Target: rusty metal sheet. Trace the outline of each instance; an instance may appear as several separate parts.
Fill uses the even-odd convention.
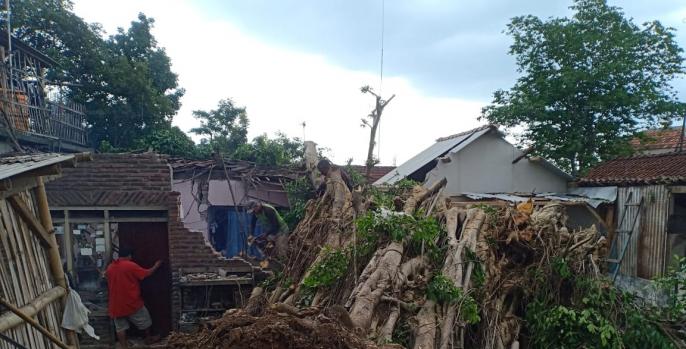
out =
[[[670,194],[665,185],[651,185],[649,186],[627,187],[619,188],[617,200],[617,214],[618,220],[625,214],[624,222],[618,222],[617,231],[630,231],[632,227],[632,218],[638,212],[639,216],[630,239],[620,270],[622,275],[650,279],[660,275],[664,271],[669,258],[667,248],[667,222],[669,210]],[[620,250],[629,236],[627,234],[618,234],[616,247]],[[644,203],[639,213],[639,206],[631,206],[639,203],[642,197]],[[627,199],[631,194],[631,200],[627,206]]]

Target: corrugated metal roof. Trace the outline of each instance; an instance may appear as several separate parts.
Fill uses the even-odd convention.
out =
[[[0,180],[5,179],[30,171],[55,164],[72,160],[76,156],[72,154],[43,153],[39,154],[35,154],[14,156],[4,157],[0,158]]]
[[[375,182],[374,185],[389,184],[393,184],[411,175],[428,163],[452,150],[459,151],[478,138],[493,129],[497,129],[492,125],[488,125],[446,137],[440,138],[432,145],[385,175]]]
[[[553,200],[571,202],[583,202],[593,207],[597,207],[601,204],[606,203],[611,203],[614,201],[600,198],[594,198],[582,195],[574,195],[559,193],[540,193],[534,195],[534,198],[539,199]],[[515,203],[524,202],[529,200],[531,196],[520,195],[515,193],[514,194],[506,193],[478,193],[467,192],[460,194],[472,200],[489,199],[501,200]]]

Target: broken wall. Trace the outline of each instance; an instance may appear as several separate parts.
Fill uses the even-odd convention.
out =
[[[71,169],[65,169],[62,178],[48,184],[47,189],[51,208],[66,209],[73,207],[86,207],[94,210],[110,208],[125,208],[131,210],[155,208],[166,211],[166,219],[169,249],[168,261],[171,271],[170,287],[171,291],[172,323],[177,324],[179,315],[178,269],[182,268],[203,267],[223,267],[229,269],[238,263],[244,267],[245,262],[229,260],[218,255],[209,244],[201,232],[190,230],[182,223],[180,209],[180,194],[172,191],[171,170],[164,157],[154,153],[141,154],[97,154],[92,161]],[[100,329],[112,328],[105,311],[101,311],[99,321],[94,321],[93,325]]]

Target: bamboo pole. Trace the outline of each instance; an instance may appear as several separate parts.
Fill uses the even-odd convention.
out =
[[[50,234],[31,212],[28,207],[25,201],[19,196],[21,194],[16,194],[7,198],[13,208],[39,240],[39,242],[46,248],[51,250],[54,246],[50,242]]]
[[[62,265],[54,230],[44,183],[42,177],[37,178],[36,199],[40,219],[44,227],[49,232],[49,242],[52,248],[47,251],[48,255],[50,268],[56,284],[64,288],[68,292],[69,288],[66,279]],[[75,332],[71,330],[64,330],[67,336],[67,340],[69,344],[79,348],[78,338]],[[60,307],[64,310],[65,297]],[[89,158],[91,153],[86,153]],[[65,231],[69,228],[66,226]]]
[[[62,341],[32,318],[2,298],[0,298],[0,303],[7,308],[13,313],[20,318],[32,326],[39,331],[48,338],[56,345],[63,349],[72,349],[72,347],[66,345]],[[63,288],[57,287],[55,289],[61,289],[63,295],[66,292]]]
[[[67,289],[67,285],[56,240],[54,233],[52,220],[50,212],[44,183],[42,178],[38,178],[37,181],[38,185],[35,191],[40,220],[45,231],[49,232],[47,240],[51,248],[47,250],[51,272],[57,285]]]
[[[25,316],[34,316],[48,305],[57,300],[66,294],[66,290],[58,285],[49,290],[34,299],[19,309]],[[0,316],[0,333],[22,324],[22,318],[19,316],[11,313],[7,313]]]

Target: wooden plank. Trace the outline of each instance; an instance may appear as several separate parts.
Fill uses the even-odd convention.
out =
[[[10,197],[9,196],[8,200],[16,212],[30,228],[32,232],[36,234],[42,246],[48,249],[52,247],[50,243],[49,234],[39,221],[37,217],[30,212],[25,202],[21,198],[16,195],[14,195]]]

